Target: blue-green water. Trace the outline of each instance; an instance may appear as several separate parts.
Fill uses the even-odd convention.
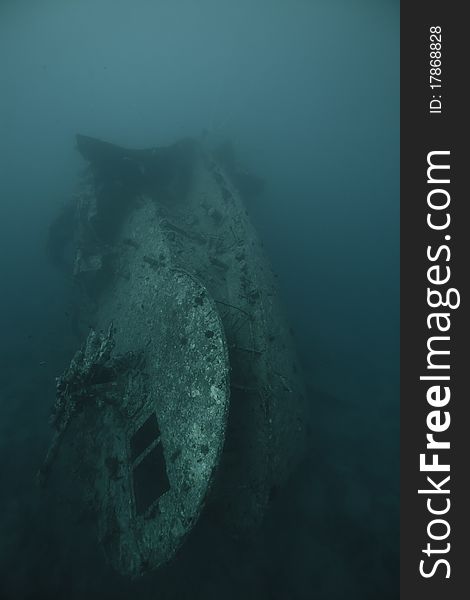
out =
[[[398,597],[399,107],[399,5],[391,0],[251,0],[227,1],[101,0],[28,2],[19,0],[0,4],[0,232],[1,314],[0,387],[0,598],[247,598],[287,600]],[[46,261],[45,241],[49,225],[73,190],[83,164],[73,146],[76,131],[134,147],[165,145],[183,136],[198,136],[203,130],[234,141],[243,162],[267,181],[267,192],[250,209],[276,273],[311,390],[312,447],[299,472],[275,499],[258,540],[240,548],[212,531],[204,541],[207,553],[196,558],[188,552],[149,582],[125,584],[104,565],[98,550],[80,535],[80,524],[71,523],[68,530],[46,496],[34,486],[34,476],[51,436],[47,418],[54,398],[54,377],[63,370],[77,346],[68,326],[72,289]]]

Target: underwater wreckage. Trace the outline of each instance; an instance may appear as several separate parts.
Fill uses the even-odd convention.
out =
[[[210,507],[227,531],[236,535],[249,535],[261,521],[273,491],[286,480],[301,455],[306,437],[305,394],[290,331],[282,316],[275,280],[244,204],[249,196],[258,194],[262,186],[260,180],[239,168],[229,144],[211,152],[196,140],[183,140],[167,147],[133,151],[78,134],[76,146],[89,165],[75,197],[51,226],[48,251],[58,264],[73,271],[79,302],[76,327],[83,344],[57,382],[57,394],[52,421],[55,434],[38,478],[45,485],[54,461],[62,474],[73,465],[85,503],[93,506],[100,542],[109,561],[121,573],[134,578],[169,561]]]

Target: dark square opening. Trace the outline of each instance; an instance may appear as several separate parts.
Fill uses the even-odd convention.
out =
[[[138,515],[143,513],[160,497],[170,489],[170,485],[167,474],[165,460],[161,443],[158,443],[149,453],[133,470],[133,483],[136,506],[136,511]]]
[[[155,413],[152,413],[138,430],[133,435],[130,440],[131,456],[132,462],[141,454],[157,439],[160,434],[158,423]]]

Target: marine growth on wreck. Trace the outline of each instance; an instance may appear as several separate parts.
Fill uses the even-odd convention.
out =
[[[126,576],[137,577],[169,561],[209,508],[229,534],[250,535],[259,525],[272,492],[283,483],[302,452],[305,436],[304,391],[289,330],[283,318],[274,278],[245,206],[263,189],[262,181],[239,166],[230,143],[211,151],[200,141],[185,139],[167,147],[132,150],[78,134],[76,146],[88,165],[75,195],[51,226],[48,246],[49,256],[73,279],[79,297],[74,325],[82,342],[66,371],[57,380],[57,393],[52,420],[53,433],[50,449],[39,472],[39,482],[46,486],[52,469],[78,479],[83,503],[93,508],[98,540],[112,566]]]

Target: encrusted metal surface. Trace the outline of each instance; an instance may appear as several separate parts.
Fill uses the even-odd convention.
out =
[[[134,348],[144,349],[138,368],[128,369],[106,394],[88,401],[74,418],[74,432],[69,437],[74,449],[75,461],[81,462],[84,471],[92,470],[88,483],[94,509],[98,514],[99,539],[110,562],[123,574],[136,576],[170,559],[197,519],[205,501],[223,447],[229,396],[228,358],[224,332],[216,307],[202,284],[186,273],[171,270],[161,278],[148,277],[144,256],[136,252],[135,260],[143,264],[125,284],[114,305],[107,308],[117,325],[114,332],[115,351],[120,357],[131,354]],[[122,310],[127,311],[128,319],[118,319]]]

